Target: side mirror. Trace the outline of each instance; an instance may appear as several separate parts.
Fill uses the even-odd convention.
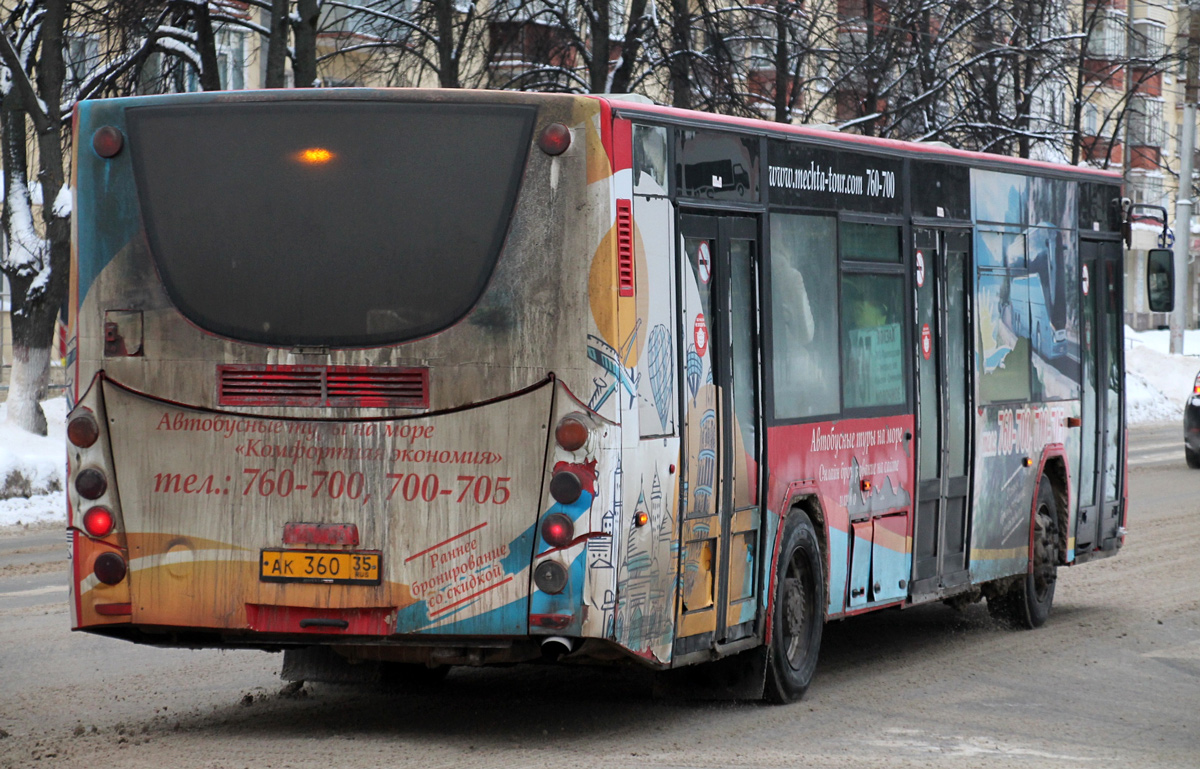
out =
[[[1149,307],[1152,312],[1172,312],[1174,308],[1174,253],[1169,249],[1152,249],[1148,251],[1147,270],[1147,290]]]

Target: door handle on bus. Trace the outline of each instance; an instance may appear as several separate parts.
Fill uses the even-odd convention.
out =
[[[299,621],[299,626],[303,629],[313,627],[328,627],[340,629],[345,629],[349,627],[349,622],[343,619],[327,618],[306,618]]]

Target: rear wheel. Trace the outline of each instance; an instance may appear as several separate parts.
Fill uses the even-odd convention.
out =
[[[1045,478],[1039,483],[1037,505],[1034,522],[1032,567],[1023,579],[1018,580],[1004,593],[988,598],[988,609],[993,616],[1015,626],[1032,629],[1042,626],[1049,616],[1055,591],[1059,555],[1057,501],[1050,483]]]
[[[1185,459],[1188,467],[1192,469],[1200,469],[1200,454],[1190,448],[1185,446]]]
[[[772,638],[768,655],[765,697],[770,702],[785,703],[801,698],[811,683],[815,671],[825,618],[825,595],[820,547],[815,529],[806,514],[795,510],[786,520],[775,580],[776,587],[774,612],[772,620]]]

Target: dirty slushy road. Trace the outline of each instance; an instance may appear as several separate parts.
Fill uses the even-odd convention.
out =
[[[457,669],[435,690],[402,694],[311,684],[287,694],[278,676],[281,656],[258,652],[159,650],[68,631],[62,531],[19,532],[0,540],[0,767],[168,767],[248,769],[358,767],[809,767],[1158,767],[1176,769],[1200,766],[1200,474],[1185,468],[1177,428],[1135,431],[1130,446],[1131,534],[1120,557],[1061,572],[1054,613],[1041,631],[1013,631],[994,626],[981,603],[960,613],[940,605],[884,613],[829,625],[815,684],[804,701],[785,707],[652,700],[650,678],[635,672],[553,668]]]

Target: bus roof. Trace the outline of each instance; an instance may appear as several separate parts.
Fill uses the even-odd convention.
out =
[[[1118,172],[960,149],[932,144],[850,134],[819,127],[779,123],[758,119],[723,115],[620,99],[597,94],[588,96],[605,102],[613,110],[624,116],[640,115],[674,123],[735,129],[776,137],[794,136],[829,146],[851,147],[931,160],[936,160],[1005,169],[1011,171],[1031,171],[1118,184],[1123,180]]]

